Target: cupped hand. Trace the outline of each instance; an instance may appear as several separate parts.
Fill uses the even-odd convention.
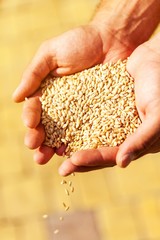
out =
[[[90,171],[95,169],[104,168],[108,166],[113,166],[116,164],[121,167],[125,167],[133,160],[135,160],[149,153],[156,153],[160,151],[160,49],[159,44],[160,36],[156,36],[155,38],[139,46],[131,55],[127,63],[127,68],[130,74],[134,77],[135,81],[135,86],[136,106],[140,117],[142,122],[141,124],[134,134],[130,135],[119,147],[109,148],[104,147],[104,148],[82,151],[76,152],[71,158],[64,161],[59,170],[60,174],[65,176],[69,174],[74,171]]]
[[[123,43],[116,39],[108,30],[105,40],[101,35],[96,26],[90,24],[85,26],[74,29],[67,32],[58,37],[48,40],[41,45],[37,53],[24,73],[20,84],[14,93],[13,97],[14,101],[19,102],[25,100],[22,116],[24,123],[28,128],[25,138],[25,144],[31,149],[35,149],[34,158],[38,163],[43,164],[49,161],[55,152],[56,153],[61,156],[66,148],[63,146],[59,149],[53,149],[43,145],[45,135],[43,127],[40,121],[41,117],[41,106],[39,98],[41,94],[39,87],[44,78],[49,74],[56,76],[61,76],[71,74],[93,66],[97,64],[112,60],[116,62],[119,58],[123,59],[129,56],[132,50],[130,47],[123,45]],[[92,151],[89,153],[90,150],[84,152],[80,154],[80,159],[78,165],[73,160],[67,160],[68,164],[64,162],[70,171],[65,174],[67,174],[73,171],[86,171],[107,166],[111,166],[115,165],[115,156],[118,148],[110,148],[104,152],[100,150]],[[85,158],[89,154],[89,159]],[[75,160],[75,157],[71,158]],[[64,165],[62,167],[64,170]]]
[[[156,153],[160,151],[160,44],[159,46],[160,38],[160,34],[157,34],[154,38],[147,42],[139,46],[132,54],[128,61],[127,68],[130,73],[135,79],[135,86],[136,106],[138,110],[139,115],[142,121],[142,123],[134,134],[127,138],[125,142],[121,145],[117,154],[116,160],[118,165],[122,167],[126,167],[132,160],[135,160],[149,153]]]

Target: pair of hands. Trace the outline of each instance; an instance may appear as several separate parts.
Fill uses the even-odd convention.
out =
[[[128,72],[135,78],[135,84],[136,106],[142,123],[134,134],[130,136],[118,147],[105,147],[97,149],[82,150],[73,154],[72,157],[63,162],[59,169],[59,173],[64,176],[74,172],[83,172],[118,165],[121,167],[125,167],[133,160],[137,159],[142,156],[149,153],[155,153],[160,151],[160,49],[159,42],[160,38],[158,36],[134,49],[134,47],[124,45],[124,44],[112,35],[110,31],[104,40],[97,28],[90,24],[85,26],[74,29],[65,33],[60,36],[47,41],[42,44],[37,53],[23,75],[21,83],[14,93],[13,98],[15,102],[20,102],[27,98],[24,104],[22,116],[24,123],[28,129],[25,138],[25,145],[31,149],[35,149],[34,156],[34,160],[40,164],[44,164],[48,162],[54,154],[62,155],[66,146],[62,146],[58,149],[53,149],[43,145],[45,137],[44,129],[40,121],[41,117],[41,106],[39,98],[41,94],[39,87],[44,78],[50,73],[54,76],[61,76],[71,74],[97,64],[126,58],[130,56],[127,65]]]

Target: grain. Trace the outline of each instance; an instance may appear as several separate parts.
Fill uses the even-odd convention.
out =
[[[67,184],[67,181],[63,179],[61,182],[61,185]]]
[[[63,219],[65,218],[61,216],[59,219],[61,221],[65,220]]]
[[[47,219],[48,217],[47,213],[46,215],[45,213],[43,216],[43,219]]]
[[[66,146],[65,155],[70,156],[75,152],[79,150],[86,149],[96,148],[104,146],[118,146],[123,143],[126,138],[135,131],[141,122],[135,105],[134,84],[134,79],[129,74],[126,69],[127,60],[117,61],[119,62],[102,64],[96,66],[68,76],[58,77],[54,77],[48,76],[43,82],[41,86],[42,90],[42,95],[40,99],[42,104],[42,114],[41,119],[45,129],[46,137],[44,144],[53,148],[58,148],[63,144]]]
[[[68,211],[70,207],[68,206],[63,202],[63,206],[66,212],[67,211]]]
[[[74,191],[74,187],[72,185],[71,190],[72,194]]]
[[[65,209],[67,206],[63,201],[63,205]]]
[[[68,184],[70,188],[72,185],[72,181],[69,181]]]
[[[68,205],[65,209],[65,211],[68,211],[70,207]]]
[[[71,195],[69,194],[69,190],[65,188],[65,192],[67,196]]]
[[[54,230],[54,234],[58,234],[59,233],[59,229],[55,229],[57,230]]]

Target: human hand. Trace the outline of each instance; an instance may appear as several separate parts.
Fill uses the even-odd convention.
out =
[[[38,90],[40,85],[43,80],[49,73],[54,76],[59,76],[68,75],[82,70],[93,66],[97,64],[112,60],[113,61],[120,59],[118,58],[124,59],[130,55],[133,50],[133,46],[124,45],[121,41],[114,37],[113,33],[109,30],[105,33],[105,38],[99,29],[97,25],[93,24],[88,24],[88,25],[76,28],[50,40],[46,40],[40,47],[33,59],[31,63],[27,68],[22,76],[22,80],[20,84],[14,93],[13,98],[15,102],[19,102],[23,101],[26,97],[30,97]]]
[[[43,164],[47,162],[52,157],[55,152],[59,155],[63,154],[65,147],[64,145],[59,149],[53,149],[43,145],[45,135],[43,127],[40,122],[41,114],[41,105],[39,99],[40,93],[39,87],[44,78],[50,73],[55,76],[60,76],[70,74],[109,60],[115,60],[125,58],[129,55],[132,49],[120,42],[108,31],[107,38],[103,38],[98,30],[98,28],[91,24],[86,26],[77,28],[65,33],[60,36],[47,41],[41,46],[31,63],[23,74],[22,81],[15,92],[13,97],[16,102],[21,102],[26,98],[24,105],[22,117],[24,122],[28,129],[25,139],[25,144],[30,148],[35,150],[34,158],[38,163]],[[114,159],[109,165],[115,164],[115,154],[112,149],[108,152],[109,160]],[[77,170],[83,170],[79,166]],[[101,153],[97,152],[97,157]]]
[[[128,70],[135,80],[135,85],[136,105],[140,117],[142,121],[142,123],[134,134],[127,138],[125,142],[120,146],[118,153],[116,157],[117,164],[122,167],[126,167],[131,161],[136,159],[149,153],[155,153],[160,152],[160,44],[160,32],[154,38],[139,46],[132,54],[128,61],[127,68]]]
[[[117,164],[121,167],[126,167],[131,161],[136,159],[149,153],[156,153],[160,151],[160,49],[159,45],[160,39],[160,34],[151,40],[139,46],[131,55],[129,59],[127,64],[127,68],[130,73],[135,79],[135,84],[136,106],[140,117],[142,121],[142,123],[134,134],[130,135],[120,146],[119,148],[103,148],[91,150],[83,151],[76,152],[71,158],[66,160],[60,167],[60,172],[62,175],[66,175],[74,171],[84,171],[96,169],[103,168],[110,165],[115,164],[115,159]]]

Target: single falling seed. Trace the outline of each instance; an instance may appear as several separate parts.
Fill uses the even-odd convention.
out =
[[[68,189],[65,189],[65,192],[68,197],[70,195]]]
[[[72,185],[72,181],[69,181],[68,184],[71,188]]]
[[[67,206],[63,201],[63,205],[65,209]]]
[[[45,213],[43,216],[43,219],[47,219],[48,217],[47,213],[46,215]]]
[[[74,171],[71,175],[71,176],[75,176],[75,175]]]
[[[65,220],[64,219],[62,216],[58,219],[61,221]]]
[[[73,194],[74,190],[74,187],[71,187],[71,191]]]
[[[65,211],[68,211],[70,207],[68,205],[65,209]]]
[[[56,229],[54,232],[54,234],[58,234],[59,233],[59,229]]]
[[[66,180],[62,180],[61,183],[61,185],[67,184],[67,181]]]

